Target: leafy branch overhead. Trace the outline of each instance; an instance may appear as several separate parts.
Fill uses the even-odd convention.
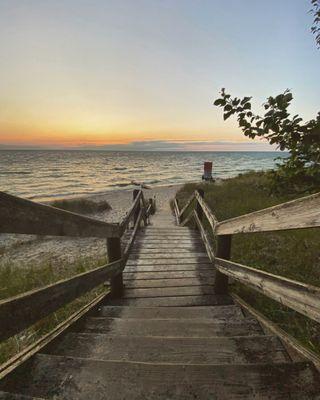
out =
[[[311,32],[315,35],[315,38],[318,48],[320,48],[320,4],[320,0],[311,0],[312,8],[310,11],[313,15],[314,19],[313,20],[313,24],[311,28]]]
[[[270,96],[263,105],[265,115],[261,116],[252,111],[251,97],[233,98],[222,89],[220,98],[216,99],[213,105],[223,108],[224,121],[233,115],[237,116],[238,123],[245,136],[253,139],[257,137],[264,138],[272,144],[276,144],[279,149],[289,151],[290,155],[284,162],[280,171],[293,176],[301,176],[306,174],[320,179],[320,112],[316,118],[306,122],[298,115],[291,117],[288,108],[293,98],[292,93],[288,90],[274,97]]]

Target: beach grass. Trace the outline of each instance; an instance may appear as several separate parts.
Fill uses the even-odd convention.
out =
[[[84,214],[91,214],[98,213],[110,210],[111,208],[110,204],[104,200],[98,201],[94,201],[90,199],[86,198],[73,198],[69,199],[56,200],[49,204],[57,208],[77,213]]]
[[[232,253],[231,257],[233,261],[285,277],[316,286],[320,286],[320,228],[295,230],[279,232],[255,233],[234,235],[232,239]],[[255,211],[306,195],[306,193],[296,194],[290,193],[274,194],[271,190],[270,174],[261,172],[244,174],[237,177],[214,183],[187,184],[178,192],[179,206],[183,206],[188,198],[195,190],[200,188],[205,191],[205,199],[219,221]],[[232,286],[232,290],[249,303],[286,331],[297,338],[304,345],[320,354],[320,324],[313,321],[293,311],[241,284],[237,283]]]
[[[97,267],[106,264],[106,259],[93,260],[82,258],[61,268],[57,268],[57,266],[47,263],[34,268],[30,266],[23,269],[11,266],[9,263],[0,268],[0,301],[25,292],[51,284],[60,280],[68,278]],[[66,319],[73,313],[92,300],[101,293],[108,290],[107,286],[102,285],[76,299],[17,335],[5,341],[0,343],[0,364],[3,363],[23,349],[28,346],[53,329],[60,323]]]

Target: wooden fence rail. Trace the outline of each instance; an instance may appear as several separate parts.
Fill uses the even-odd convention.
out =
[[[155,200],[151,199],[147,205],[144,199],[142,190],[135,190],[133,203],[124,219],[119,224],[107,223],[46,205],[40,204],[0,192],[0,233],[30,234],[60,236],[91,237],[107,238],[108,264],[49,285],[5,300],[0,301],[0,340],[4,340],[18,333],[82,295],[109,280],[111,288],[111,296],[116,297],[122,295],[123,287],[122,272],[124,268],[137,233],[142,221],[147,225],[149,216],[155,209]],[[134,228],[122,254],[121,237],[129,227],[131,220],[134,220]]]
[[[320,323],[320,288],[304,284],[230,261],[232,235],[236,234],[285,230],[320,227],[320,193],[308,196],[234,218],[219,222],[199,192],[195,191],[188,199],[183,208],[179,210],[178,201],[175,199],[173,208],[178,222],[184,226],[194,218],[209,257],[215,268],[215,294],[226,294],[228,290],[228,276],[271,298]],[[215,256],[209,233],[205,230],[199,214],[200,209],[201,215],[206,217],[212,233],[217,242],[217,252]],[[188,209],[189,215],[185,215]]]
[[[119,225],[105,222],[74,213],[56,208],[48,205],[41,204],[0,192],[0,233],[30,234],[41,235],[80,237],[97,237],[101,238],[116,237],[120,237],[120,232]]]

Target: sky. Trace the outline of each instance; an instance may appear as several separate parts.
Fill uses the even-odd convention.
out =
[[[276,95],[288,88],[293,90],[294,99],[291,111],[307,119],[314,118],[319,110],[320,81],[319,76],[320,54],[310,30],[312,19],[309,0],[63,0],[0,0],[0,148],[17,147],[52,147],[132,149],[240,150],[274,150],[268,144],[261,142],[248,142],[234,120],[223,121],[221,109],[212,106],[222,86],[234,96],[253,96],[254,109],[261,112],[261,105],[269,95]]]

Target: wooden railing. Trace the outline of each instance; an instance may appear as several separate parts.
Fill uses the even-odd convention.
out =
[[[177,198],[174,202],[174,210],[178,224],[185,225],[193,219],[205,245],[208,255],[215,268],[215,294],[226,294],[228,290],[228,278],[230,277],[316,321],[320,323],[320,288],[305,284],[230,261],[232,235],[244,233],[249,233],[320,227],[320,193],[312,195],[237,217],[223,221],[218,221],[214,214],[204,200],[204,192],[200,190],[193,193],[184,206],[180,210]],[[203,225],[203,216],[207,219],[211,231],[211,235],[206,231]],[[212,234],[217,239],[217,250],[215,255],[212,245]]]
[[[58,236],[91,237],[106,238],[107,244],[108,264],[55,283],[42,288],[33,290],[11,298],[0,301],[0,340],[4,340],[20,332],[75,299],[107,281],[110,280],[110,295],[114,297],[121,295],[123,291],[122,272],[134,241],[137,232],[143,219],[145,226],[148,222],[149,215],[155,211],[155,201],[150,199],[148,204],[146,204],[142,190],[135,190],[133,204],[124,219],[118,224],[105,222],[49,206],[37,203],[0,192],[0,233],[30,234]],[[121,238],[125,232],[129,233],[130,237],[123,252],[121,246]],[[133,220],[133,229],[128,228]]]

